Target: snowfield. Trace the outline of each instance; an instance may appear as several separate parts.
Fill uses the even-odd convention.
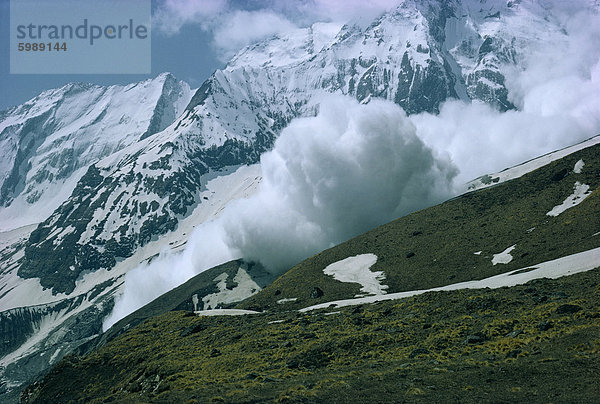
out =
[[[38,144],[26,167],[20,169],[21,188],[15,188],[11,193],[0,195],[0,199],[7,198],[0,208],[0,232],[45,221],[70,195],[89,166],[130,146],[137,144],[140,138],[164,129],[183,113],[195,91],[186,83],[178,80],[169,73],[163,73],[152,79],[126,85],[101,86],[79,83],[72,83],[59,88],[46,91],[22,105],[2,112],[0,120],[0,148],[4,154],[0,166],[0,187],[4,186],[10,172],[15,169],[17,155],[28,155],[28,144],[34,132]]]
[[[387,285],[381,285],[381,281],[385,280],[385,274],[381,271],[373,272],[369,269],[377,262],[377,256],[373,254],[362,254],[338,261],[327,266],[323,271],[327,275],[333,276],[333,278],[341,282],[353,283],[357,283],[361,285],[361,292],[374,295],[382,295],[386,293]]]
[[[511,262],[513,258],[511,254],[509,253],[512,252],[516,247],[516,245],[512,245],[514,246],[509,247],[500,253],[496,254],[493,255],[492,262],[493,265],[502,264],[507,264]]]
[[[214,280],[219,288],[219,292],[207,295],[202,299],[206,309],[214,309],[223,304],[229,304],[241,301],[259,292],[261,288],[257,283],[253,281],[249,274],[243,269],[239,268],[237,273],[234,278],[234,282],[238,285],[232,289],[227,289],[227,281],[228,275],[224,273],[218,276]]]
[[[81,279],[77,281],[75,290],[68,296],[64,293],[52,294],[52,291],[41,286],[38,278],[22,279],[17,274],[18,266],[12,262],[22,257],[22,251],[8,262],[2,263],[0,283],[0,290],[2,294],[0,301],[0,311],[21,307],[52,303],[60,301],[70,296],[75,296],[89,292],[97,285],[113,279],[121,280],[128,271],[144,262],[150,261],[168,248],[169,252],[179,252],[185,245],[189,236],[197,225],[218,217],[229,201],[236,199],[246,198],[256,192],[262,179],[260,164],[255,165],[234,167],[218,172],[211,172],[206,175],[205,186],[200,195],[202,202],[198,204],[192,213],[181,220],[176,230],[168,233],[138,249],[133,255],[120,262],[111,270],[102,269],[92,273],[85,274]],[[33,225],[7,232],[0,233],[0,252],[27,237],[37,225]]]
[[[262,314],[259,312],[249,310],[233,309],[211,309],[213,310],[208,310],[196,311],[195,314],[199,316],[234,316],[254,314]]]
[[[307,307],[300,310],[301,313],[319,309],[334,308],[379,302],[389,300],[395,300],[435,291],[447,291],[463,289],[472,289],[509,287],[524,284],[535,279],[546,278],[555,279],[561,277],[591,270],[600,267],[600,247],[590,250],[516,270],[477,281],[471,281],[458,283],[436,288],[395,293],[343,300],[333,301]]]
[[[555,217],[566,211],[566,210],[575,206],[581,203],[584,199],[592,193],[589,190],[589,185],[581,183],[577,181],[574,185],[574,192],[569,196],[559,205],[553,207],[553,209],[546,213],[546,215]]]
[[[477,190],[508,181],[509,180],[521,177],[521,176],[569,155],[575,152],[600,143],[600,134],[575,145],[564,148],[544,155],[513,167],[504,170],[500,172],[480,177],[466,184],[469,191]],[[583,161],[576,163],[574,170],[575,173],[580,173],[583,166]]]

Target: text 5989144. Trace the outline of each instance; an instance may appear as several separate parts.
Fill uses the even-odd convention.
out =
[[[18,45],[18,51],[22,51],[31,52],[29,51],[38,52],[50,52],[55,51],[53,52],[67,51],[67,42],[46,42],[48,43],[42,42],[32,42],[34,43],[26,42],[19,42]]]

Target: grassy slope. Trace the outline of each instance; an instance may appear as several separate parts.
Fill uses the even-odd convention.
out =
[[[198,318],[179,311],[153,317],[85,357],[70,357],[60,362],[41,382],[26,390],[27,402],[109,401],[126,402],[202,402],[215,401],[238,402],[288,401],[347,402],[367,401],[452,402],[510,402],[528,400],[536,402],[590,402],[600,396],[600,270],[555,280],[540,280],[514,288],[430,293],[399,301],[345,309],[333,316],[320,313],[300,314],[290,309],[356,295],[360,286],[336,281],[321,272],[329,263],[361,253],[374,253],[380,258],[372,269],[385,271],[390,292],[433,287],[492,275],[600,246],[600,214],[600,145],[581,151],[508,183],[470,194],[391,222],[302,262],[240,307],[269,309],[267,314],[240,317]],[[575,180],[589,184],[594,191],[584,202],[553,219],[544,214],[572,193]],[[516,243],[511,264],[491,266],[491,256]],[[586,164],[581,175],[571,172],[579,158]],[[566,304],[578,307],[575,313],[563,313],[557,308]],[[297,296],[297,302],[278,305],[275,300]],[[315,285],[325,292],[320,298],[309,297]]]
[[[329,264],[356,254],[373,253],[379,257],[371,271],[385,271],[388,293],[436,287],[453,283],[483,278],[600,246],[600,236],[592,236],[600,231],[600,144],[575,153],[515,180],[490,188],[467,194],[444,203],[412,214],[376,228],[366,233],[316,255],[295,266],[258,294],[245,301],[240,307],[273,310],[287,310],[338,299],[353,297],[360,289],[359,284],[341,283],[322,273]],[[585,201],[556,217],[550,217],[545,214],[572,193],[575,181],[588,184],[593,192]],[[512,251],[513,261],[505,265],[492,265],[492,256],[516,244],[516,248]],[[580,158],[586,162],[581,174],[574,174],[573,167]],[[314,286],[325,292],[321,298],[310,297]],[[274,302],[283,298],[298,298],[296,302],[279,305]]]
[[[306,315],[291,312],[235,317],[195,317],[183,312],[168,313],[149,320],[84,358],[70,357],[60,362],[43,381],[27,389],[25,402],[266,402],[523,402],[596,402],[600,394],[600,269],[555,280],[538,280],[522,286],[492,290],[471,290],[429,293],[395,302],[388,302],[343,309],[336,314],[313,313]]]

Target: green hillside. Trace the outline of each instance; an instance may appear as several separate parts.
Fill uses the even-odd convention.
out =
[[[454,402],[469,403],[502,402],[596,402],[600,394],[600,275],[599,269],[555,280],[536,280],[527,285],[501,289],[435,292],[402,300],[342,309],[336,314],[269,313],[239,317],[197,317],[188,312],[171,312],[150,319],[86,357],[69,357],[61,361],[42,382],[29,387],[23,396],[25,403],[179,402],[184,403],[231,402],[318,402],[329,403],[368,402]]]
[[[297,309],[338,299],[349,299],[360,293],[360,284],[340,282],[322,272],[329,264],[367,252],[379,257],[370,270],[385,272],[388,293],[428,288],[483,278],[600,247],[600,144],[577,152],[512,181],[461,196],[437,206],[403,217],[309,258],[236,307],[256,310],[262,313],[237,317],[198,317],[190,312],[190,293],[217,291],[213,277],[225,271],[230,279],[242,262],[230,262],[194,279],[123,320],[88,355],[65,357],[43,379],[26,389],[21,399],[26,403],[67,402],[328,402],[595,402],[600,395],[600,261],[595,270],[553,280],[541,279],[510,288],[434,292],[395,301],[301,313]],[[590,185],[585,200],[555,217],[546,214],[573,193],[575,182]],[[492,256],[514,246],[510,263],[492,265]],[[585,163],[580,173],[573,171],[580,159]]]
[[[489,188],[466,194],[444,203],[398,219],[309,258],[291,269],[258,294],[245,301],[240,307],[262,310],[288,310],[339,299],[351,298],[360,293],[360,285],[340,282],[322,272],[331,263],[359,254],[374,253],[378,258],[376,264],[371,267],[371,271],[383,271],[387,277],[382,283],[389,286],[388,293],[431,288],[464,281],[481,279],[600,246],[600,144],[572,154],[517,179]],[[576,181],[589,185],[592,192],[583,202],[556,217],[545,215],[554,207],[571,195]],[[507,264],[492,265],[492,256],[514,245],[513,260]],[[578,175],[572,169],[580,159],[586,164]],[[298,300],[281,305],[275,302],[284,298]],[[314,288],[318,288],[324,293],[319,297],[315,297]]]

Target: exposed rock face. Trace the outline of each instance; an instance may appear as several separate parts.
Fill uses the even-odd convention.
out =
[[[0,383],[0,394],[6,402],[16,401],[19,391],[17,387],[34,379],[50,366],[81,345],[102,332],[102,320],[112,309],[112,299],[109,295],[97,296],[98,289],[90,293],[62,300],[56,303],[13,309],[0,313],[0,338],[3,342],[0,365],[2,376]]]
[[[486,37],[478,50],[478,68],[467,76],[466,84],[468,93],[471,98],[480,100],[495,106],[502,111],[516,108],[508,99],[508,91],[505,86],[505,79],[503,75],[499,70],[499,66],[513,64],[517,64],[517,54],[513,43],[508,45],[502,38]]]

